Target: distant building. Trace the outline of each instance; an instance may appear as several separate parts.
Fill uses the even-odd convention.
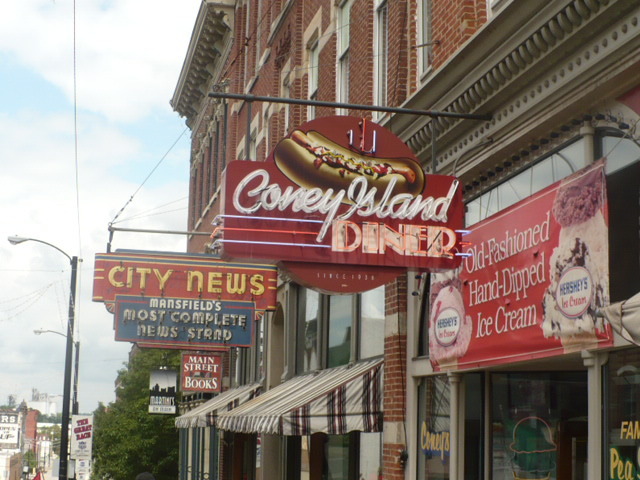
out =
[[[61,411],[62,399],[62,395],[45,393],[41,393],[35,388],[33,388],[31,400],[27,403],[29,408],[39,411],[42,415],[56,415]]]

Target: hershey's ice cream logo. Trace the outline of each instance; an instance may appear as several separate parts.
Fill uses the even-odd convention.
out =
[[[556,292],[556,302],[559,309],[563,315],[569,318],[577,318],[583,315],[589,309],[593,295],[593,284],[590,273],[585,267],[573,266],[564,270],[559,280]]]
[[[461,322],[461,317],[458,311],[453,308],[449,307],[442,310],[435,321],[435,333],[437,342],[443,346],[448,346],[454,343],[459,333]]]
[[[233,195],[233,204],[236,210],[247,215],[253,214],[260,209],[268,211],[284,211],[290,208],[293,212],[320,213],[326,217],[315,241],[322,242],[332,222],[337,219],[344,220],[357,214],[363,217],[374,216],[378,218],[409,219],[419,218],[425,221],[430,221],[447,222],[449,208],[459,184],[457,180],[453,181],[446,196],[435,198],[431,196],[415,196],[405,193],[393,194],[397,182],[396,178],[391,179],[379,201],[376,201],[377,187],[370,187],[364,177],[355,177],[347,190],[322,189],[287,186],[284,190],[276,183],[270,183],[270,175],[265,169],[257,169],[245,176],[238,184]],[[351,204],[344,213],[338,216],[338,208],[345,203]],[[245,205],[240,202],[245,194],[253,203]],[[253,187],[248,185],[255,180],[259,182]]]

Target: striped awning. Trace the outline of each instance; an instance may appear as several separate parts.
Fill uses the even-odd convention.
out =
[[[383,359],[376,359],[346,366],[323,370],[307,375],[296,377],[265,392],[260,396],[229,412],[220,414],[216,422],[217,428],[244,433],[261,433],[281,435],[308,435],[319,432],[330,434],[344,434],[350,431],[378,432],[382,431],[382,383]]]
[[[249,400],[254,398],[260,394],[261,384],[255,383],[230,389],[220,394],[195,408],[176,418],[175,425],[178,428],[190,428],[215,426],[217,415],[222,412],[228,412]]]

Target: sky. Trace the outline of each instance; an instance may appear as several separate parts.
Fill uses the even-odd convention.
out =
[[[113,319],[101,303],[91,302],[94,254],[107,252],[110,221],[120,228],[186,231],[190,136],[184,121],[169,105],[178,80],[201,0],[84,0],[74,5],[74,0],[19,0],[0,3],[0,328],[0,406],[13,394],[18,402],[31,400],[33,389],[53,395],[62,395],[71,267],[67,257],[48,245],[31,241],[11,246],[6,237],[16,235],[46,242],[79,259],[75,340],[80,342],[79,381],[78,385],[80,413],[88,413],[115,400],[114,383],[118,370],[124,368],[131,344],[114,340]],[[187,238],[177,235],[114,232],[112,248],[185,252]],[[52,330],[60,333],[33,334],[36,329]]]

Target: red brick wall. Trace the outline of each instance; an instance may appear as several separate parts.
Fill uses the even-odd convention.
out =
[[[433,65],[436,69],[446,62],[487,20],[486,5],[486,0],[432,0],[432,28],[433,40],[441,42],[433,47]]]
[[[385,428],[393,423],[401,432],[405,432],[406,408],[406,365],[407,357],[406,348],[407,344],[406,327],[407,285],[406,276],[402,276],[386,285],[385,311],[387,318],[387,322],[396,322],[396,325],[388,325],[385,330],[392,333],[385,337],[384,357],[385,361],[383,403]],[[383,469],[382,473],[385,480],[399,480],[404,478],[404,467],[400,460],[402,452],[407,448],[406,443],[388,443],[383,444]]]
[[[25,428],[25,440],[29,446],[29,450],[35,451],[37,446],[35,441],[37,437],[37,422],[40,412],[37,410],[29,409],[26,415]]]
[[[373,53],[373,25],[374,13],[371,0],[355,0],[352,6],[351,15],[352,22],[350,30],[350,74],[349,91],[350,99],[349,103],[371,105],[373,101],[374,84],[373,79],[373,68],[374,64]],[[371,113],[359,111],[350,111],[349,115],[371,117]]]

